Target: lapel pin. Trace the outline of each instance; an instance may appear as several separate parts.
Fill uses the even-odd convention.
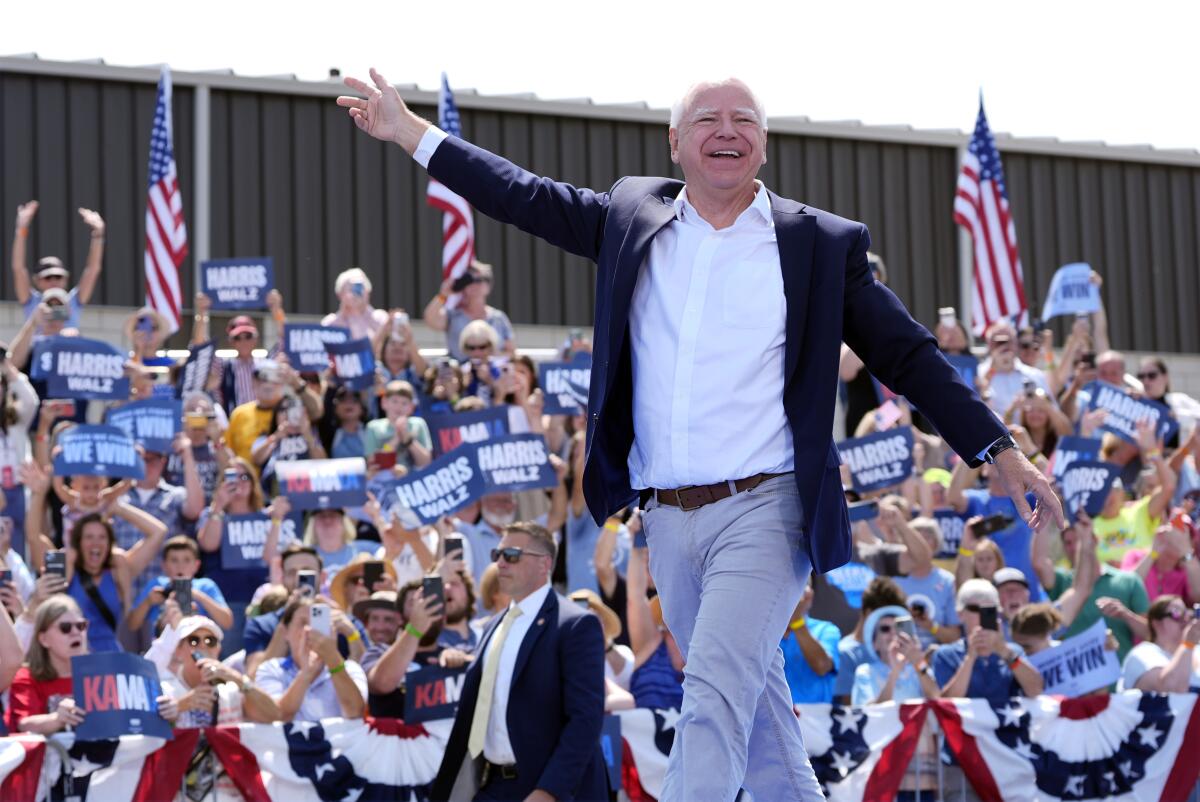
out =
[[[536,622],[537,625],[540,626],[544,625],[545,621],[545,619],[543,618],[539,618]]]

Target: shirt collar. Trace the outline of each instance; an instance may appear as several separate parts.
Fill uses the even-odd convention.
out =
[[[762,182],[755,179],[755,197],[749,207],[738,216],[737,223],[747,219],[747,215],[756,216],[765,224],[773,225],[773,220],[768,192]],[[685,185],[673,201],[674,212],[676,220],[683,221],[685,213],[695,219],[703,219],[687,199],[687,189]]]
[[[523,616],[532,616],[538,614],[550,591],[552,585],[548,582],[518,602],[512,602],[509,606],[520,606]]]

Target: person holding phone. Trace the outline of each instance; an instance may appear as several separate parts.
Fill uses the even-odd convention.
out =
[[[261,484],[264,492],[270,493],[276,490],[276,478],[275,467],[278,463],[326,458],[326,451],[314,437],[312,427],[309,423],[303,406],[297,399],[289,397],[284,399],[273,408],[272,423],[270,430],[256,438],[252,446],[253,463],[261,473]]]
[[[68,291],[69,273],[61,259],[55,256],[46,256],[38,260],[38,269],[31,281],[27,265],[27,247],[31,227],[39,207],[37,199],[18,205],[11,255],[13,286],[17,301],[22,304],[25,317],[29,318],[51,289],[61,291],[67,298],[68,314],[63,321],[72,328],[79,328],[82,308],[89,303],[102,272],[106,232],[106,224],[99,212],[81,207],[77,210],[81,220],[90,230],[90,241],[83,272],[77,285]]]
[[[284,628],[287,653],[284,657],[271,658],[259,665],[254,677],[257,688],[272,698],[279,707],[281,721],[317,721],[326,718],[360,719],[366,714],[367,677],[358,662],[344,659],[339,651],[336,636],[319,632],[310,624],[312,608],[317,603],[310,599],[301,599],[290,602],[282,614],[279,625]]]
[[[392,380],[384,386],[380,404],[382,417],[367,424],[363,443],[369,476],[381,470],[391,470],[398,474],[422,468],[432,460],[432,441],[429,427],[423,418],[415,415],[416,407],[415,391],[409,382],[401,380]]]
[[[463,363],[471,356],[461,346],[461,332],[472,321],[484,321],[498,334],[499,340],[497,350],[512,355],[515,351],[515,340],[512,325],[504,311],[489,305],[487,301],[495,283],[492,265],[473,259],[466,271],[458,277],[447,278],[442,284],[438,294],[429,301],[424,310],[423,319],[430,328],[436,331],[445,332],[447,349],[452,357]],[[447,303],[453,295],[456,299],[456,304]]]
[[[1040,672],[1026,661],[1019,646],[1004,639],[1000,630],[999,597],[995,587],[985,580],[971,579],[963,584],[957,594],[957,612],[964,629],[965,638],[941,646],[934,652],[932,663],[934,675],[943,697],[986,698],[996,702],[1020,695],[1035,697],[1042,692],[1044,684]]]
[[[336,326],[350,329],[352,339],[368,338],[373,339],[381,329],[389,324],[389,314],[384,310],[374,308],[370,302],[373,285],[366,273],[360,267],[353,267],[340,273],[335,280],[335,295],[338,301],[337,311],[328,314],[321,320],[322,326]]]
[[[851,699],[853,706],[892,701],[900,702],[926,698],[937,699],[941,694],[930,667],[924,656],[913,620],[906,609],[894,605],[874,610],[866,621],[863,632],[868,661],[856,667]]]
[[[186,535],[175,535],[163,544],[161,562],[162,574],[143,588],[127,619],[127,626],[137,631],[146,621],[154,629],[163,606],[167,599],[172,597],[172,583],[184,579],[190,583],[193,603],[198,614],[206,616],[223,629],[232,628],[234,621],[233,613],[225,601],[220,586],[210,578],[196,576],[201,567],[201,556],[199,547],[194,539]]]

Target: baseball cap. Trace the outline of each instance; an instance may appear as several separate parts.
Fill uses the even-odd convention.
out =
[[[69,274],[62,262],[58,257],[49,256],[41,259],[38,261],[39,269],[36,275],[39,278],[46,278],[58,276],[68,278]]]
[[[231,338],[243,333],[250,333],[257,336],[258,331],[253,319],[245,315],[240,315],[233,318],[227,326],[226,331],[227,335]]]
[[[1029,586],[1028,582],[1023,572],[1019,569],[1012,567],[1005,567],[996,571],[992,580],[993,584],[998,588],[1002,585],[1009,582],[1017,582],[1023,584],[1027,589]]]
[[[69,305],[69,295],[67,291],[61,288],[52,288],[45,290],[42,294],[42,301],[46,303],[55,301],[63,305]]]
[[[179,639],[182,640],[193,634],[197,631],[203,629],[210,631],[219,641],[223,639],[223,631],[208,617],[195,615],[184,617],[180,622],[176,629]]]

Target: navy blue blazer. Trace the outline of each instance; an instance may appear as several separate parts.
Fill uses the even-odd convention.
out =
[[[604,711],[604,635],[597,616],[551,590],[521,644],[514,668],[507,709],[507,724],[518,773],[512,798],[520,800],[539,787],[563,802],[602,802],[608,799],[608,776],[600,742]],[[433,802],[448,800],[467,754],[469,736],[481,679],[486,648],[499,623],[498,615],[484,632],[476,652],[477,657],[466,674],[454,725],[431,795]]]
[[[914,321],[896,296],[873,278],[865,256],[870,242],[866,226],[770,193],[787,305],[783,403],[793,436],[796,480],[805,515],[809,556],[816,571],[825,572],[844,564],[851,555],[850,530],[832,428],[841,341],[845,341],[878,380],[909,399],[933,424],[949,445],[973,466],[980,464],[976,455],[1008,431],[946,361],[929,331]],[[673,179],[626,176],[604,194],[539,177],[498,156],[451,136],[436,149],[427,171],[486,215],[519,228],[597,264],[595,320],[584,487],[588,506],[597,523],[637,499],[628,475],[627,460],[632,442],[632,377],[628,329],[629,309],[637,277],[654,235],[674,218],[673,201],[684,185]]]

